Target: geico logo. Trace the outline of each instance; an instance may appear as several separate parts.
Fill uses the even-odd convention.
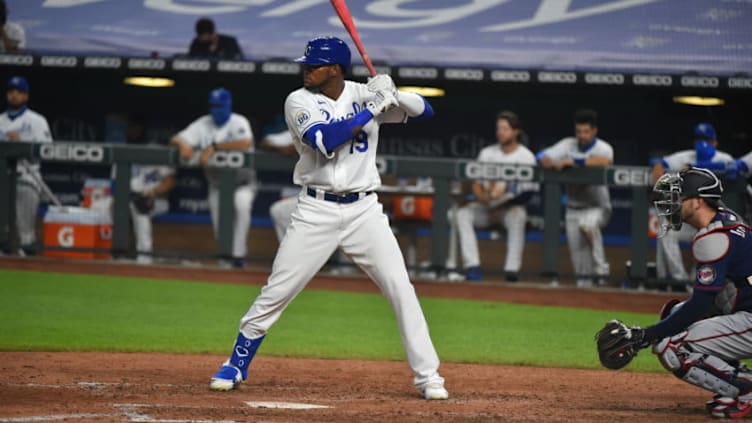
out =
[[[370,76],[370,70],[366,66],[362,65],[353,65],[352,68],[352,74],[355,76]],[[375,66],[374,68],[377,74],[382,74],[391,75],[391,68],[387,66]]]
[[[206,71],[210,69],[210,62],[207,60],[176,60],[172,62],[172,67],[174,70],[185,71]]]
[[[376,160],[376,165],[378,173],[381,175],[385,174],[387,172],[388,166],[387,160],[381,157],[377,157]]]
[[[434,79],[438,77],[438,70],[435,68],[422,68],[406,67],[399,69],[398,74],[400,77],[407,78]]]
[[[673,81],[672,77],[668,75],[634,75],[632,79],[633,84],[637,85],[650,86],[668,86],[672,85]]]
[[[728,86],[731,88],[752,88],[752,78],[729,78],[728,81]]]
[[[33,56],[27,55],[0,55],[0,64],[18,65],[27,66],[31,66],[33,63]]]
[[[518,82],[528,82],[530,79],[530,73],[526,71],[492,71],[490,76],[492,81]]]
[[[591,84],[623,85],[624,83],[624,76],[621,74],[612,74],[590,73],[585,74],[585,82]]]
[[[210,160],[209,163],[212,166],[218,167],[239,168],[243,166],[244,162],[244,153],[237,151],[232,151],[224,152],[220,151],[215,153]]]
[[[70,56],[42,56],[41,61],[42,66],[67,67],[75,67],[77,63],[76,57]]]
[[[465,169],[465,177],[471,179],[484,179],[518,181],[532,181],[534,177],[534,171],[533,167],[525,166],[504,165],[476,163],[468,163]]]
[[[719,81],[717,77],[688,76],[683,76],[681,79],[681,83],[683,86],[694,87],[706,87],[713,88],[718,87]]]
[[[165,61],[160,59],[142,59],[134,58],[128,60],[128,67],[132,69],[145,69],[160,70],[165,68]]]
[[[121,58],[96,57],[88,57],[84,59],[84,67],[99,68],[119,68],[121,65]]]
[[[218,62],[217,69],[221,72],[230,72],[247,73],[251,73],[255,72],[256,67],[255,63],[251,62],[235,62],[221,61]]]
[[[407,216],[411,216],[415,214],[415,197],[411,196],[406,196],[402,198],[399,206],[402,213]]]
[[[444,73],[447,79],[464,80],[483,80],[483,71],[478,69],[446,69]]]
[[[40,147],[40,158],[48,160],[64,160],[84,162],[101,162],[104,158],[104,148],[100,146],[94,146],[79,144],[56,144],[45,144]]]
[[[571,72],[538,72],[538,81],[546,83],[576,83],[577,77],[575,73]]]
[[[75,243],[74,232],[74,228],[71,226],[63,226],[58,230],[57,236],[58,244],[62,247],[67,247],[65,248],[73,247]]]
[[[293,63],[267,62],[262,65],[261,69],[263,73],[282,74],[296,74],[300,72],[300,65]]]
[[[621,186],[649,186],[650,174],[647,170],[637,169],[616,169],[614,172],[614,184]]]

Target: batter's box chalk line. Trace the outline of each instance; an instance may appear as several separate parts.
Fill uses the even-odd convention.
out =
[[[323,405],[310,404],[300,403],[284,402],[270,401],[248,401],[244,403],[252,408],[286,409],[299,410],[322,409],[332,408],[334,407]]]

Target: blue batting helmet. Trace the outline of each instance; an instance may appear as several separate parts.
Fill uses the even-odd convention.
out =
[[[711,124],[707,123],[700,123],[695,126],[694,130],[694,134],[697,139],[706,140],[710,141],[715,140],[717,136],[714,128]]]
[[[24,92],[28,92],[29,88],[27,80],[22,76],[12,76],[8,81],[6,90],[16,89]]]
[[[318,37],[311,40],[307,43],[304,55],[296,59],[295,62],[311,65],[324,65],[339,64],[345,69],[349,68],[351,61],[351,53],[349,48],[344,41],[336,37],[327,36],[329,37]]]

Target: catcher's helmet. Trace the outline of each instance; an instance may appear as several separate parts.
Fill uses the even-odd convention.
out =
[[[318,37],[310,40],[307,44],[304,55],[296,59],[295,62],[311,65],[325,65],[338,64],[342,66],[345,71],[349,67],[351,62],[351,53],[349,48],[344,41],[336,37]]]
[[[695,197],[703,198],[707,204],[716,209],[724,206],[721,200],[723,189],[721,183],[714,173],[704,168],[690,167],[677,173],[667,173],[660,177],[652,190],[658,195],[658,200],[654,201],[660,225],[659,237],[663,236],[670,230],[680,230],[682,225],[681,204],[684,199]]]
[[[694,133],[696,140],[709,141],[716,140],[717,136],[716,132],[713,126],[709,123],[698,123],[694,129]]]

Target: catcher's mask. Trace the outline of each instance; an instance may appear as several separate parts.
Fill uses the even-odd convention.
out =
[[[659,221],[659,238],[665,236],[669,230],[679,231],[682,226],[681,206],[684,199],[695,197],[703,198],[708,205],[717,209],[722,206],[721,199],[723,191],[722,185],[713,172],[702,168],[690,167],[677,173],[667,173],[661,176],[655,184],[653,190],[657,194],[658,198],[654,203]]]

